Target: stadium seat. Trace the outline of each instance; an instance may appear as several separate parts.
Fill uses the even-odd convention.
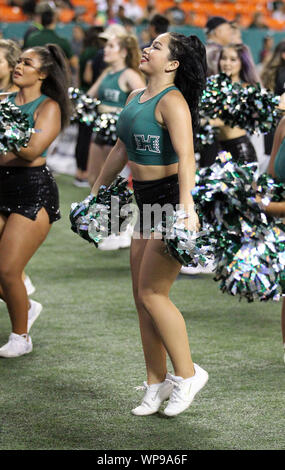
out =
[[[67,9],[61,9],[59,12],[59,21],[64,23],[68,23],[72,21],[73,19],[75,14],[73,10]]]
[[[0,5],[0,14],[1,22],[22,22],[27,21],[27,17],[23,13],[20,7],[13,7],[5,5]]]
[[[285,21],[281,21],[274,18],[268,16],[267,18],[266,16],[266,23],[269,28],[275,30],[281,31],[285,29]]]

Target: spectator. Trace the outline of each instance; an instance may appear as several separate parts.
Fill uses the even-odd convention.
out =
[[[41,2],[35,5],[33,12],[32,10],[29,16],[31,17],[32,22],[28,29],[26,31],[23,38],[23,49],[25,49],[26,48],[27,40],[31,33],[33,33],[39,31],[43,29],[43,27],[41,23],[41,14],[46,11],[52,11],[56,9],[56,4],[52,1],[48,2]],[[24,7],[23,10],[24,12]]]
[[[122,24],[126,30],[128,34],[131,34],[136,35],[135,23],[129,18],[124,18]]]
[[[60,8],[64,8],[73,10],[75,9],[73,4],[72,4],[71,0],[55,0],[56,2],[56,6]]]
[[[243,22],[242,15],[241,13],[237,13],[235,16],[234,20],[230,23],[237,25],[236,26],[241,29],[243,28]]]
[[[180,25],[185,24],[186,14],[184,10],[179,6],[182,0],[174,0],[174,4],[173,6],[169,8],[164,12],[169,21],[171,25]]]
[[[145,9],[144,10],[143,18],[142,19],[140,23],[142,25],[148,25],[153,16],[159,13],[157,9],[156,8],[156,0],[147,0]]]
[[[186,17],[185,24],[189,25],[190,26],[196,26],[196,13],[192,11],[189,11]]]
[[[206,44],[208,70],[207,72],[208,76],[218,73],[218,60],[223,46],[227,45],[232,42],[233,34],[233,29],[228,21],[222,17],[217,16],[210,18],[207,22],[205,31],[207,39]]]
[[[280,21],[285,21],[285,2],[281,2],[277,7],[277,9],[272,13],[272,17]]]
[[[36,0],[25,0],[22,2],[20,2],[19,6],[21,6],[23,13],[29,17],[27,18],[29,18],[33,17],[37,3]]]
[[[271,34],[267,34],[263,39],[263,41],[262,50],[260,51],[259,58],[259,62],[262,66],[263,65],[272,57],[272,52],[274,45],[274,39],[272,35]]]
[[[256,12],[254,15],[252,23],[249,26],[249,28],[266,29],[269,27],[266,25],[264,15],[260,12]]]
[[[122,0],[94,0],[96,4],[97,8],[97,12],[104,12],[106,13],[109,8],[112,8],[115,14],[117,14],[119,6],[122,4]]]
[[[150,21],[148,30],[149,32],[150,39],[150,43],[149,44],[145,44],[142,48],[148,47],[157,36],[161,34],[166,33],[168,30],[169,25],[169,21],[166,16],[159,14],[155,14]]]
[[[126,0],[123,5],[124,7],[125,15],[126,17],[131,19],[135,23],[139,23],[140,21],[143,17],[143,9],[137,4],[136,0]]]
[[[232,30],[232,43],[235,44],[241,44],[242,42],[241,29],[238,23],[235,20],[231,22]]]
[[[41,13],[41,21],[42,29],[33,33],[29,35],[25,44],[25,48],[31,48],[35,46],[43,46],[47,44],[56,44],[60,46],[65,55],[68,60],[71,67],[77,70],[78,68],[78,59],[72,52],[71,45],[68,40],[58,35],[55,30],[57,23],[57,10],[52,7],[49,11],[45,11]]]
[[[72,34],[71,45],[72,51],[78,58],[81,53],[83,48],[83,44],[85,35],[85,31],[81,25],[76,25],[73,27]]]
[[[126,30],[123,26],[118,24],[108,26],[103,32],[98,33],[99,45],[99,49],[97,53],[94,58],[86,63],[85,69],[83,77],[85,83],[90,85],[96,81],[99,76],[100,76],[106,65],[103,60],[104,52],[104,47],[108,39],[110,39],[113,35],[126,34]]]

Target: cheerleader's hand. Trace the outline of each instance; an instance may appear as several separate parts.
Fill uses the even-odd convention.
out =
[[[199,218],[196,212],[194,207],[187,211],[186,217],[183,220],[185,228],[192,232],[198,232],[200,228],[200,225]]]

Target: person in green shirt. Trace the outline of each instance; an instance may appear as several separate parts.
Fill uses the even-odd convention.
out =
[[[47,44],[57,44],[61,48],[69,62],[69,65],[77,70],[78,68],[78,59],[74,54],[73,56],[71,45],[68,40],[60,36],[55,32],[55,28],[57,23],[57,14],[56,10],[51,10],[49,11],[44,11],[41,15],[41,22],[43,29],[30,34],[26,41],[25,45],[25,49],[37,46],[44,46]]]

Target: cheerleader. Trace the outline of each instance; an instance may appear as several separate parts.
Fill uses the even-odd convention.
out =
[[[281,120],[276,130],[274,137],[272,150],[269,165],[267,171],[272,177],[276,178],[277,181],[285,183],[285,115]],[[270,202],[269,204],[263,200],[259,196],[257,199],[261,209],[265,211],[269,215],[275,217],[285,217],[285,201],[279,202]],[[285,298],[283,298],[282,308],[281,313],[281,328],[284,352],[284,363],[285,361]]]
[[[12,332],[7,343],[0,350],[0,357],[17,357],[31,352],[33,347],[29,331],[42,309],[41,304],[29,299],[22,279],[23,270],[33,255],[46,238],[53,222],[60,218],[58,195],[58,190],[53,177],[45,163],[46,150],[63,128],[69,121],[69,99],[67,91],[68,79],[65,60],[58,46],[51,44],[44,47],[36,47],[28,49],[21,54],[14,69],[13,80],[20,92],[9,95],[9,100],[28,116],[30,126],[38,131],[33,133],[27,146],[0,156],[0,218],[2,229],[0,244],[0,295],[6,302],[12,325]]]
[[[12,76],[13,70],[17,60],[21,53],[21,50],[17,43],[9,39],[0,39],[0,93],[5,97],[7,93],[14,92],[18,90],[17,86],[13,83]]]
[[[108,154],[116,141],[116,121],[126,102],[128,96],[131,91],[137,88],[144,86],[145,82],[138,68],[141,55],[136,37],[132,35],[116,33],[109,38],[104,49],[104,61],[107,65],[107,67],[87,93],[91,96],[98,98],[101,102],[98,110],[100,114],[99,121],[99,130],[96,132],[94,140],[90,145],[87,170],[89,182],[92,187],[100,172]],[[126,248],[130,246],[132,229],[131,225],[125,231],[118,235],[113,234],[106,238],[99,246],[99,250],[117,250],[120,248]],[[112,125],[112,130],[108,125],[105,129],[106,123],[104,120],[105,116],[113,117],[115,121]],[[129,169],[127,165],[123,170],[122,176],[129,176]]]
[[[223,47],[220,55],[218,65],[219,72],[223,72],[230,77],[233,83],[239,82],[246,86],[247,85],[256,85],[259,81],[251,55],[247,46],[242,44],[234,44]],[[248,136],[245,130],[237,127],[233,128],[227,125],[225,125],[221,119],[214,119],[209,121],[211,125],[218,128],[218,133],[217,138],[219,143],[220,149],[230,152],[234,160],[241,163],[249,163],[257,161],[257,157],[255,149]]]
[[[7,94],[18,91],[18,87],[14,83],[12,79],[12,75],[16,62],[19,57],[21,53],[21,49],[15,41],[8,39],[1,39],[0,42],[0,100],[7,98]],[[29,276],[23,273],[23,278],[25,286],[27,290],[28,296],[35,292],[35,287],[32,282]],[[0,223],[0,235],[4,225],[4,223]]]
[[[130,92],[135,89],[142,87],[145,83],[141,73],[138,69],[140,57],[140,52],[137,40],[135,36],[126,34],[118,34],[110,37],[104,49],[104,62],[108,65],[104,71],[92,86],[87,93],[90,97],[95,97],[101,102],[98,111],[102,118],[101,123],[104,121],[104,114],[113,114],[115,119],[123,108]],[[102,126],[95,134],[94,142],[91,142],[88,160],[88,179],[91,186],[93,185],[100,172],[108,154],[116,142],[116,135],[114,131],[112,135],[106,134],[105,130]]]
[[[182,315],[169,298],[170,289],[180,270],[181,264],[165,252],[165,244],[153,230],[154,226],[153,216],[149,224],[145,219],[144,212],[151,204],[161,208],[165,205],[174,209],[177,205],[185,211],[184,225],[191,230],[198,229],[198,220],[191,193],[195,183],[195,162],[193,144],[193,131],[198,127],[198,104],[206,79],[206,56],[204,46],[196,36],[187,37],[176,33],[165,33],[157,37],[150,46],[143,50],[140,70],[147,76],[147,87],[133,92],[128,99],[128,103],[121,112],[117,127],[118,139],[92,189],[92,193],[96,195],[101,185],[109,185],[128,161],[133,178],[134,193],[140,214],[132,241],[130,258],[134,298],[139,317],[140,330],[146,366],[147,379],[144,383],[145,394],[140,405],[132,410],[133,414],[139,416],[156,413],[165,399],[170,398],[164,413],[168,416],[175,416],[189,407],[196,394],[207,383],[208,373],[192,361],[185,322]],[[167,354],[170,358],[174,369],[174,375],[167,373]]]

